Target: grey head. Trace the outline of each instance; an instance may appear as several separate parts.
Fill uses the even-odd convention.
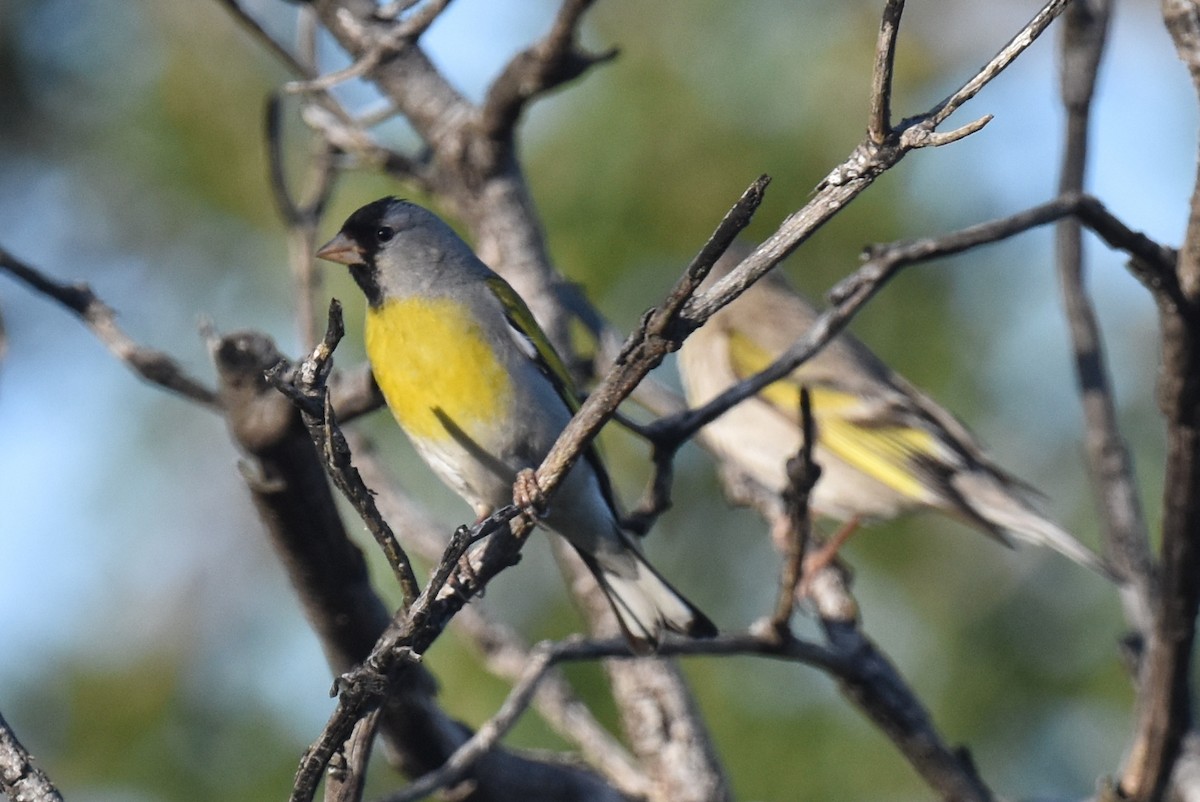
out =
[[[410,296],[414,294],[439,295],[456,285],[490,276],[491,272],[475,255],[469,246],[440,218],[425,208],[395,197],[385,197],[362,207],[349,216],[337,235],[315,253],[320,258],[345,264],[372,306],[379,306],[385,299]]]

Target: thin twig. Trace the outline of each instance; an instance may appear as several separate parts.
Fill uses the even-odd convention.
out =
[[[942,744],[922,706],[887,660],[861,632],[838,622],[830,639],[833,649],[794,637],[789,633],[724,633],[712,639],[699,640],[668,638],[659,647],[661,657],[756,655],[809,665],[826,671],[839,679],[845,693],[894,738],[908,746],[904,752],[933,787],[949,798],[986,801],[992,798],[965,753]],[[623,639],[590,640],[576,637],[559,642],[538,644],[533,657],[498,712],[440,768],[422,778],[398,794],[387,798],[389,802],[415,799],[458,781],[471,764],[498,742],[528,706],[537,685],[553,665],[562,662],[632,657]]]
[[[387,558],[402,592],[404,609],[411,606],[420,595],[420,588],[410,560],[376,507],[373,496],[352,464],[349,448],[337,423],[326,384],[332,365],[332,355],[344,332],[340,304],[336,299],[331,302],[326,335],[289,378],[286,369],[282,364],[268,374],[268,379],[298,405],[305,424],[324,459],[331,478],[346,497],[356,508]]]
[[[399,611],[362,664],[338,679],[338,706],[318,738],[306,751],[296,775],[290,799],[294,802],[311,802],[322,773],[332,757],[349,736],[357,721],[377,706],[389,694],[395,673],[405,665],[417,661],[443,631],[458,610],[482,590],[501,570],[514,564],[531,528],[515,507],[507,506],[470,528],[462,527],[456,532],[434,576],[411,605]],[[467,565],[460,564],[459,557],[466,546],[486,537],[486,541],[468,557]]]
[[[287,82],[281,90],[289,94],[304,94],[328,91],[345,82],[365,75],[378,66],[386,52],[381,48],[377,48],[370,51],[364,56],[342,69],[333,71],[308,80]]]
[[[389,148],[382,146],[365,130],[364,125],[344,114],[331,111],[327,103],[305,104],[300,113],[301,119],[309,128],[322,137],[331,149],[351,156],[355,161],[354,166],[364,169],[378,169],[401,181],[410,181],[423,191],[428,192],[433,188],[429,177],[421,162]]]
[[[589,764],[595,766],[624,793],[632,797],[646,797],[650,791],[650,783],[644,772],[635,765],[627,749],[600,724],[563,675],[552,669],[541,682],[533,703],[540,716],[564,739],[576,745]],[[349,433],[359,467],[367,482],[377,493],[377,501],[386,518],[397,522],[397,535],[411,552],[435,565],[441,560],[445,551],[444,532],[432,523],[418,505],[404,494],[364,440]],[[513,682],[520,679],[532,647],[511,628],[490,614],[484,603],[466,605],[456,616],[452,625],[458,635],[472,643],[482,656],[485,668],[494,675]]]
[[[1085,445],[1093,488],[1103,512],[1099,517],[1104,532],[1109,560],[1129,588],[1121,596],[1128,621],[1142,640],[1150,630],[1156,583],[1145,522],[1137,492],[1131,455],[1119,428],[1114,397],[1095,311],[1084,285],[1083,223],[1076,217],[1066,217],[1056,225],[1056,257],[1085,424]],[[1107,36],[1111,6],[1110,0],[1076,0],[1063,17],[1060,92],[1067,118],[1059,186],[1060,194],[1080,193],[1084,190],[1091,105],[1098,71]]]
[[[426,775],[396,794],[386,798],[386,802],[410,802],[459,781],[475,760],[492,748],[511,728],[527,708],[538,686],[558,663],[569,661],[592,661],[604,658],[631,658],[627,643],[620,639],[595,640],[573,637],[560,642],[543,642],[534,647],[518,681],[511,690],[499,710],[437,770]],[[818,645],[791,637],[781,638],[777,641],[770,637],[735,633],[704,641],[668,639],[660,645],[659,656],[756,654],[820,666],[828,670],[841,665],[841,657]]]
[[[176,361],[166,353],[139,345],[116,324],[116,312],[95,295],[87,284],[66,284],[53,280],[0,247],[0,268],[35,291],[56,301],[78,316],[110,352],[146,381],[206,407],[215,409],[219,406],[215,392],[186,374]]]
[[[575,79],[591,67],[615,58],[618,50],[612,49],[599,54],[586,54],[576,48],[576,33],[582,16],[595,0],[564,0],[549,32],[541,40],[512,58],[489,88],[480,111],[481,130],[489,140],[511,142],[519,116],[532,100],[556,87]]]
[[[1070,215],[1076,215],[1113,247],[1125,250],[1147,271],[1158,275],[1174,262],[1173,252],[1124,226],[1097,201],[1089,196],[1068,195],[1013,215],[973,226],[942,236],[875,246],[868,250],[868,261],[829,292],[831,306],[820,315],[806,334],[763,371],[734,385],[702,406],[656,421],[645,428],[656,443],[682,443],[702,427],[738,403],[756,394],[768,385],[786,376],[841,332],[861,307],[904,267],[955,254],[1016,235],[1032,228],[1054,222]],[[710,299],[716,296],[729,278],[744,271],[740,267],[697,299],[697,307],[707,310]]]
[[[319,336],[316,308],[316,295],[321,283],[313,254],[315,250],[319,226],[325,209],[332,195],[336,174],[331,149],[327,142],[321,142],[319,150],[310,161],[312,177],[308,200],[299,198],[288,185],[284,161],[281,111],[282,103],[279,94],[272,94],[268,100],[265,112],[265,132],[269,166],[270,184],[277,209],[287,228],[288,251],[294,287],[297,326],[303,347],[313,349]]]
[[[1162,342],[1158,400],[1166,426],[1166,454],[1158,589],[1152,629],[1146,647],[1140,676],[1135,734],[1120,779],[1121,795],[1138,802],[1149,802],[1164,799],[1180,755],[1184,736],[1194,723],[1193,666],[1196,618],[1200,603],[1200,538],[1200,429],[1195,412],[1200,406],[1200,388],[1195,381],[1200,372],[1200,174],[1194,178],[1187,228],[1171,280],[1165,286],[1177,289],[1173,298],[1157,292]],[[1195,2],[1163,0],[1162,14],[1178,55],[1190,72],[1194,91],[1200,97],[1200,19]]]
[[[379,30],[377,25],[365,25],[355,22],[362,37],[369,40],[370,44],[362,55],[345,68],[318,76],[285,84],[282,90],[290,94],[324,93],[340,84],[353,79],[366,76],[374,70],[385,60],[405,48],[413,45],[449,4],[450,0],[432,0],[418,12],[405,20],[393,23],[388,30]],[[390,21],[386,14],[377,14],[374,22],[381,23]],[[347,20],[353,19],[347,14]]]
[[[778,633],[786,632],[795,606],[799,586],[804,573],[803,568],[807,547],[810,541],[812,521],[809,508],[810,494],[820,477],[820,468],[813,460],[813,447],[815,440],[815,427],[812,414],[810,394],[807,387],[801,387],[799,415],[802,434],[802,443],[797,455],[789,460],[787,465],[788,485],[784,495],[788,522],[788,529],[781,569],[776,605],[771,621],[773,629]]]
[[[436,20],[449,5],[452,0],[428,0],[423,8],[413,14],[401,23],[405,35],[414,41],[420,37]],[[381,8],[375,13],[379,19],[394,20],[404,11],[416,4],[410,0],[404,0]]]
[[[1013,39],[1008,42],[991,60],[957,90],[938,104],[925,118],[930,128],[936,128],[1003,71],[1018,56],[1033,43],[1048,26],[1071,4],[1072,0],[1050,0]]]
[[[904,0],[888,0],[883,12],[878,42],[876,47],[868,128],[868,137],[875,145],[883,145],[892,131],[891,118],[891,100],[897,35],[901,18],[904,8]]]
[[[540,645],[533,649],[518,682],[514,686],[498,711],[449,757],[442,766],[418,779],[400,792],[385,797],[386,802],[414,802],[440,789],[448,787],[460,781],[474,762],[491,749],[511,728],[528,707],[531,699],[541,681],[554,663],[554,651],[552,647]]]
[[[287,47],[277,40],[250,14],[242,6],[239,0],[218,0],[233,16],[240,23],[278,58],[293,73],[304,78],[313,79],[315,75],[310,66],[302,61]]]
[[[339,756],[340,760],[337,766],[331,765],[326,777],[325,794],[325,802],[360,802],[365,785],[367,770],[381,715],[381,710],[375,710],[359,720]]]
[[[629,336],[613,368],[593,391],[564,430],[537,471],[537,483],[546,493],[560,481],[577,459],[583,447],[596,435],[618,406],[651,370],[662,362],[667,353],[676,350],[696,324],[681,318],[685,305],[708,271],[729,245],[746,226],[762,201],[769,177],[762,176],[752,183],[730,210],[663,302],[644,316],[638,328]]]
[[[976,94],[982,87],[995,78],[1042,33],[1051,20],[1061,12],[1069,0],[1051,0],[994,59],[982,68],[957,92],[927,112],[904,120],[879,144],[870,135],[854,149],[846,160],[828,173],[805,206],[788,217],[770,237],[763,241],[735,272],[722,278],[710,291],[693,299],[688,305],[684,316],[700,323],[732,300],[797,248],[886,171],[894,166],[910,151],[916,148],[942,145],[979,130],[990,119],[988,115],[947,134],[939,134],[935,129],[949,114]],[[872,109],[890,108],[890,98],[875,96],[870,101]],[[890,87],[880,78],[876,83],[875,92],[885,92]],[[887,37],[881,37],[881,48],[889,47]]]

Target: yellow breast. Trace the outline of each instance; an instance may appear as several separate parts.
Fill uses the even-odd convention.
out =
[[[448,420],[475,440],[486,441],[485,429],[507,414],[513,401],[510,379],[485,340],[482,331],[461,305],[447,299],[400,299],[367,310],[365,338],[366,349],[377,382],[395,418],[411,437],[437,440],[451,437],[443,421]]]

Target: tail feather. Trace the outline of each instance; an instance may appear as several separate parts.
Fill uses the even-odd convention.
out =
[[[1066,531],[1040,513],[997,478],[981,472],[969,472],[956,477],[956,487],[975,515],[988,525],[1023,541],[1053,549],[1074,562],[1092,570],[1110,580],[1117,581],[1116,573],[1105,560]]]
[[[663,631],[670,631],[696,638],[714,637],[718,630],[710,619],[677,591],[636,551],[631,548],[619,554],[619,559],[598,559],[597,555],[581,554],[587,566],[591,570],[615,613],[622,630],[634,651],[640,654],[652,653],[656,649]]]

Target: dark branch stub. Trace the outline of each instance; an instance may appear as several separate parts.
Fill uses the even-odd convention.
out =
[[[812,452],[815,439],[815,427],[812,413],[810,393],[807,387],[801,387],[799,416],[802,433],[801,449],[787,464],[788,486],[784,493],[785,514],[788,525],[784,546],[784,556],[775,611],[772,620],[773,630],[780,636],[787,632],[804,572],[804,562],[811,535],[812,520],[809,505],[810,494],[821,476],[820,466],[814,462]]]

